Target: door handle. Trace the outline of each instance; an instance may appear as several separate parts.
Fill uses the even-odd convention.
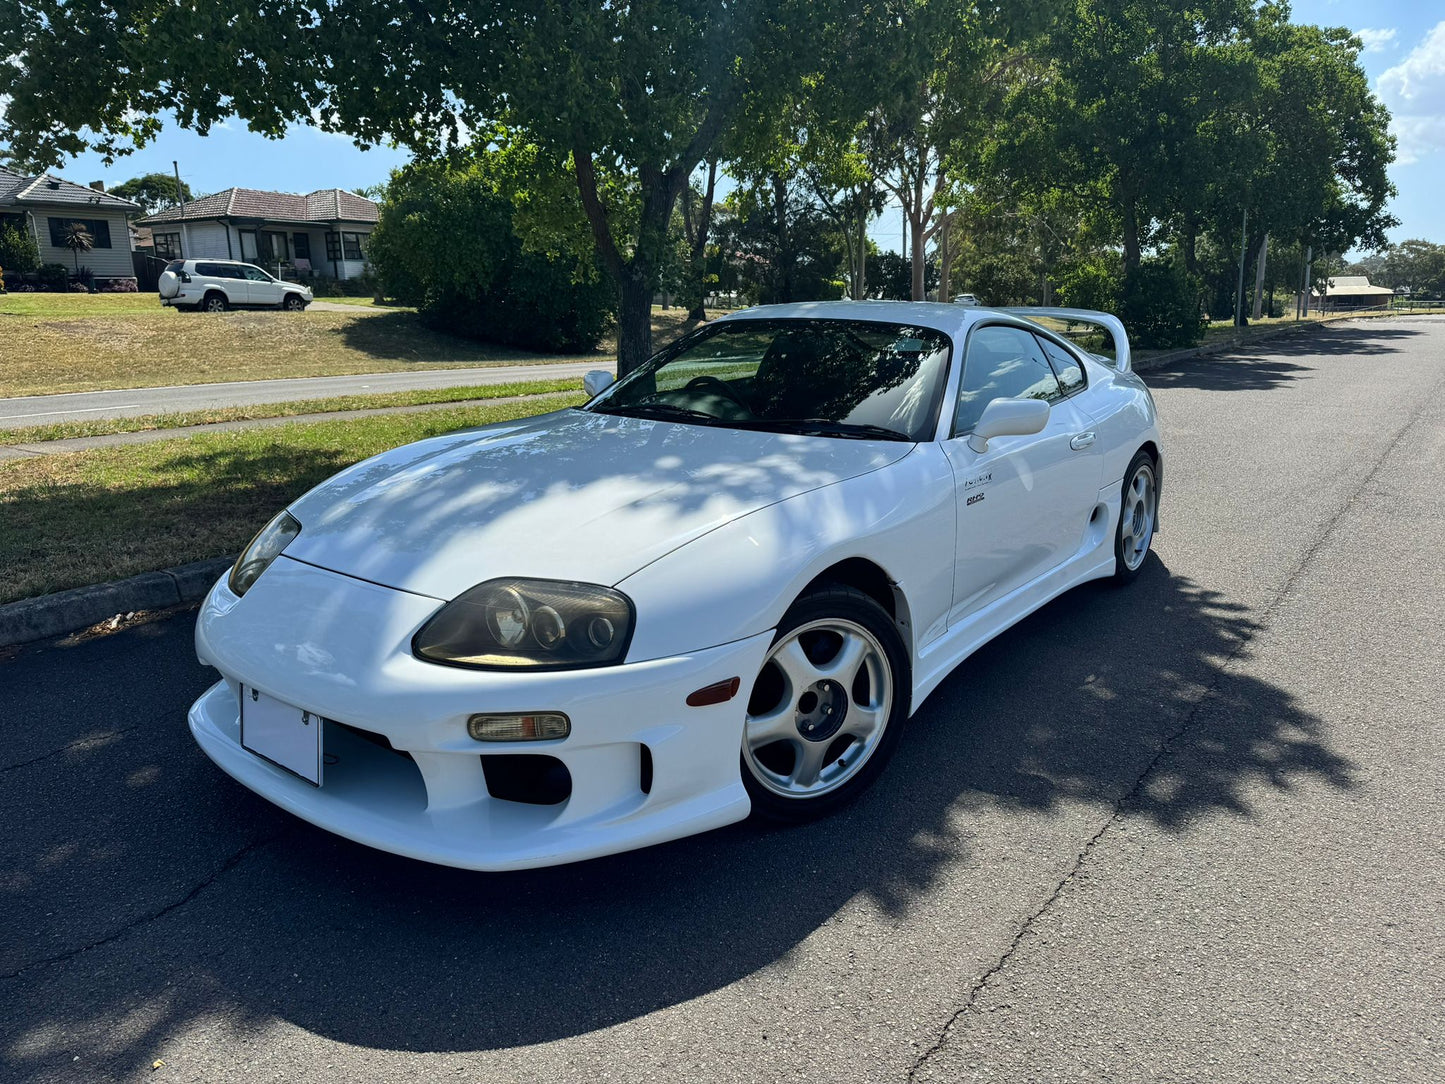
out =
[[[1096,438],[1096,433],[1092,431],[1088,431],[1074,436],[1070,441],[1070,448],[1074,450],[1083,450],[1089,448],[1094,442]]]

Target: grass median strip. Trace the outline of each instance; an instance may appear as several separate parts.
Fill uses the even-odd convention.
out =
[[[578,377],[506,384],[482,385],[364,394],[132,417],[63,422],[15,429],[0,428],[0,444],[22,444],[155,430],[184,428],[221,422],[254,420],[364,409],[375,409],[561,393],[579,391],[582,383]]]
[[[465,427],[516,419],[586,401],[580,392],[573,398],[517,401],[486,406],[289,425],[265,429],[202,434],[142,445],[47,456],[5,463],[0,474],[0,603],[237,552],[264,522],[300,494],[346,466],[397,445]]]

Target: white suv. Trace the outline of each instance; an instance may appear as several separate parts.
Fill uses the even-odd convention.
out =
[[[224,312],[231,308],[272,307],[301,312],[313,299],[312,291],[304,285],[276,279],[257,266],[236,260],[173,260],[159,277],[158,289],[162,305],[189,310]]]

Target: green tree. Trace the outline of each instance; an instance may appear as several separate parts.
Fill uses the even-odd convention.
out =
[[[18,0],[0,8],[0,96],[7,100],[0,136],[25,154],[74,154],[91,147],[113,156],[154,137],[162,112],[173,110],[183,126],[203,132],[228,115],[239,114],[257,131],[279,137],[290,123],[312,121],[365,143],[392,140],[427,157],[458,145],[474,131],[505,120],[556,161],[568,159],[601,261],[620,291],[619,366],[630,370],[651,352],[650,307],[677,197],[697,167],[746,115],[763,115],[825,60],[862,49],[881,10],[842,0],[660,0],[628,5],[520,2],[409,4],[404,9],[367,0],[215,0],[206,4],[78,4],[62,0]],[[635,188],[623,204],[612,203],[598,179],[603,170],[630,176]],[[104,55],[107,79],[80,81],[72,73]]]
[[[94,239],[84,223],[72,222],[63,227],[62,244],[72,252],[77,277],[79,273],[79,266],[78,259],[80,254],[92,251],[94,244]]]
[[[132,178],[111,188],[112,194],[139,204],[146,215],[177,205],[180,201],[191,201],[194,197],[189,185],[182,180],[178,191],[176,178],[171,174],[155,172]]]
[[[21,272],[33,271],[39,267],[40,259],[38,246],[34,237],[20,222],[13,220],[0,220],[0,268],[12,271]]]
[[[538,148],[497,130],[475,152],[459,152],[442,161],[415,163],[393,173],[382,195],[380,219],[369,239],[368,253],[384,293],[421,309],[423,318],[435,326],[471,337],[553,352],[592,350],[613,319],[614,293],[597,266],[590,232],[575,192],[560,169],[550,168]]]

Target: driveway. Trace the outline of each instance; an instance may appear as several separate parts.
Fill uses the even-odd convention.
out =
[[[83,644],[30,646],[0,665],[0,930],[0,1076],[13,1080],[518,1081],[1437,1081],[1445,1037],[1445,682],[1440,633],[1445,604],[1445,327],[1381,320],[1150,373],[1169,443],[1159,547],[1133,588],[1086,585],[1045,608],[972,657],[920,708],[890,769],[863,801],[829,819],[786,831],[746,824],[630,855],[526,874],[486,875],[436,868],[368,850],[312,828],[252,796],[211,766],[187,736],[185,707],[215,677],[193,661],[188,613]]]

